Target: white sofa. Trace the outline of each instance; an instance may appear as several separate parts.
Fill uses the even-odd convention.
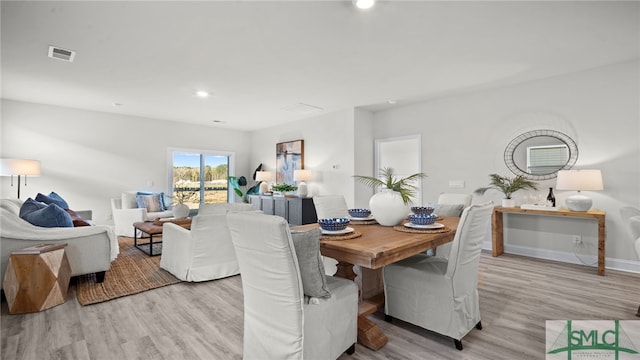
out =
[[[148,212],[146,208],[138,208],[136,201],[136,192],[126,192],[122,194],[121,198],[115,198],[111,199],[111,205],[114,224],[115,235],[118,236],[134,237],[134,232],[133,223],[135,222],[152,221],[157,218],[162,218],[173,217],[173,212],[169,210],[157,212]]]
[[[228,228],[226,217],[227,212],[246,211],[253,211],[251,204],[230,203],[232,204],[201,204],[198,215],[193,217],[190,231],[172,223],[163,224],[163,247],[160,266],[181,280],[195,282],[213,280],[239,274],[240,270]]]
[[[0,240],[1,256],[0,260],[1,280],[4,276],[9,257],[12,251],[42,243],[67,243],[68,245],[65,249],[71,269],[71,276],[94,273],[98,282],[102,282],[106,271],[110,268],[111,262],[117,257],[119,250],[117,238],[109,226],[93,226],[49,228],[35,226],[19,217],[19,212],[23,201],[18,199],[0,199]]]

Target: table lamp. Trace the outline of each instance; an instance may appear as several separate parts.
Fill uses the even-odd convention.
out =
[[[565,201],[567,208],[573,211],[586,211],[590,209],[592,205],[592,199],[582,194],[581,191],[586,190],[586,191],[603,190],[603,182],[600,170],[588,169],[582,170],[562,170],[558,171],[556,186],[556,190],[575,190],[579,193],[569,196]]]
[[[301,182],[298,185],[298,196],[301,197],[307,197],[308,193],[308,191],[307,184],[304,182],[310,180],[312,177],[312,172],[309,170],[294,170],[294,180],[299,181]]]
[[[257,171],[255,180],[260,182],[259,194],[262,195],[267,192],[268,192],[268,181],[271,180],[272,176],[271,172],[267,171]]]
[[[36,160],[16,159],[0,159],[0,176],[11,176],[11,186],[13,186],[13,176],[17,174],[18,179],[17,194],[18,200],[20,197],[20,188],[21,176],[24,175],[25,179],[25,187],[27,184],[26,179],[28,175],[31,176],[40,176],[40,161]]]

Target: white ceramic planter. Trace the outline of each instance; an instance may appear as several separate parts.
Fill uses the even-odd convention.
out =
[[[515,207],[515,200],[513,199],[502,199],[502,207]]]
[[[172,209],[175,218],[178,219],[182,219],[188,217],[190,209],[187,204],[175,204]]]
[[[371,214],[380,225],[387,226],[394,226],[399,224],[404,219],[405,219],[410,211],[410,207],[404,204],[400,193],[387,189],[385,189],[375,194],[370,198],[369,205],[369,209],[371,210]]]

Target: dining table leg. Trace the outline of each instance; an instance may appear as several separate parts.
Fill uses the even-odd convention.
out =
[[[388,342],[388,338],[382,331],[377,324],[367,318],[371,314],[377,311],[384,302],[384,295],[374,297],[371,299],[365,299],[359,303],[358,316],[358,342],[362,345],[373,350],[377,350],[381,348]],[[336,273],[333,275],[354,281],[357,276],[353,269],[354,265],[343,261],[338,261]]]

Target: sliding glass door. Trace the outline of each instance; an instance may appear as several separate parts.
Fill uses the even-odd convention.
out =
[[[192,209],[197,209],[202,203],[228,203],[228,176],[233,154],[213,151],[186,150],[170,149],[171,167],[170,176],[172,189],[173,203],[185,203]]]

